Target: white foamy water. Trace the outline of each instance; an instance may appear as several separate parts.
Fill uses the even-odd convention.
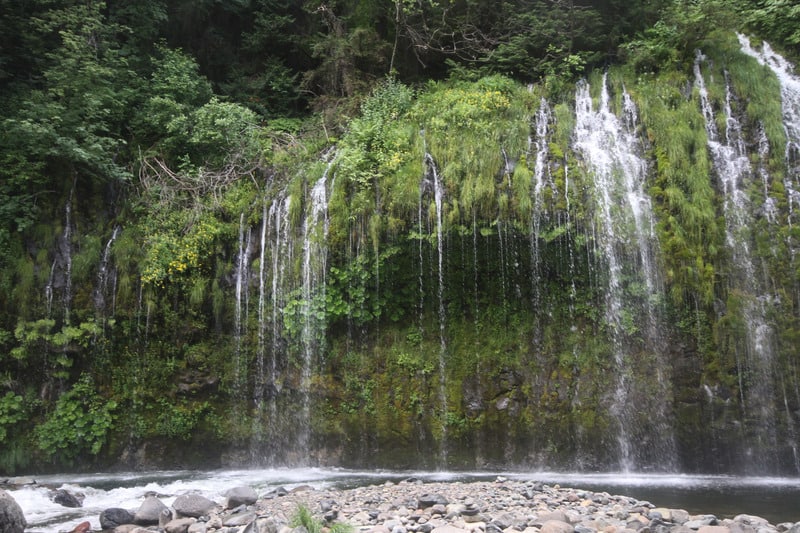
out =
[[[533,480],[551,484],[633,496],[642,499],[650,499],[654,504],[725,516],[741,512],[762,516],[776,523],[794,515],[796,520],[800,519],[795,503],[800,497],[800,478],[675,475],[640,473],[597,473],[593,474],[534,471],[501,472],[477,471],[468,472],[369,471],[311,468],[213,471],[178,471],[112,474],[32,476],[39,484],[8,491],[23,508],[30,532],[53,533],[70,531],[81,522],[89,521],[93,530],[100,530],[99,515],[104,509],[117,507],[135,511],[148,493],[156,493],[168,507],[181,494],[195,492],[221,504],[226,490],[237,486],[252,486],[260,496],[280,486],[289,490],[303,484],[320,490],[332,486],[348,488],[401,480],[413,477],[426,482],[477,481],[494,480],[498,475],[521,481]],[[79,509],[70,509],[51,502],[49,494],[59,488],[85,494],[84,506]],[[770,508],[759,507],[759,502],[768,502]]]

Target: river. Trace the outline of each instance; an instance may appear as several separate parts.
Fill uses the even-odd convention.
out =
[[[302,485],[309,485],[316,488],[333,487],[344,488],[402,480],[411,477],[429,481],[481,481],[493,479],[500,475],[515,480],[535,480],[549,484],[631,496],[663,507],[684,509],[693,514],[713,514],[722,519],[742,513],[760,516],[774,524],[800,521],[800,478],[607,473],[598,474],[546,472],[430,472],[402,471],[365,471],[319,468],[288,468],[205,471],[164,471],[125,473],[74,474],[31,476],[38,484],[9,490],[24,511],[31,532],[54,533],[69,531],[80,522],[89,520],[94,530],[100,530],[99,515],[102,510],[113,506],[136,510],[147,492],[156,492],[167,506],[179,495],[188,492],[198,492],[215,501],[222,502],[224,491],[235,486],[250,485],[261,495],[279,486],[289,489]],[[49,493],[58,488],[84,493],[85,499],[82,508],[72,509],[50,502]]]

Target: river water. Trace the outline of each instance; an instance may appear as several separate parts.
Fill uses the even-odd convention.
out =
[[[170,471],[80,475],[74,474],[33,476],[38,485],[9,490],[21,507],[29,524],[28,531],[47,533],[69,531],[82,521],[89,521],[95,530],[100,530],[98,515],[106,508],[119,507],[136,510],[147,492],[156,492],[167,506],[179,495],[188,492],[197,492],[221,504],[225,490],[236,486],[249,485],[261,495],[279,486],[288,489],[301,485],[323,488],[329,487],[346,488],[401,480],[413,477],[426,481],[482,481],[495,479],[499,475],[520,481],[533,480],[550,484],[625,495],[649,501],[659,507],[680,508],[695,514],[713,514],[722,519],[743,513],[761,516],[774,524],[800,521],[800,478],[711,476],[615,473],[596,474],[545,472],[453,472],[365,471],[312,468],[205,471]],[[61,488],[86,495],[81,509],[68,509],[50,501],[49,492]]]

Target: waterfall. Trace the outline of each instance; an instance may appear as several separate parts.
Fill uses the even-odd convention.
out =
[[[753,49],[747,37],[738,33],[741,50],[746,54],[756,59],[759,63],[768,67],[778,79],[781,92],[781,104],[784,130],[787,142],[785,151],[786,173],[784,180],[784,185],[789,205],[788,223],[790,228],[797,222],[796,208],[800,203],[800,77],[794,71],[794,66],[781,56],[773,51],[769,43],[763,42],[760,52]],[[793,414],[786,409],[786,421],[795,470],[800,473],[800,456],[798,452],[797,435]],[[796,270],[797,255],[799,246],[795,239],[789,237],[788,247],[791,254],[792,269]],[[760,144],[760,152],[769,148],[763,140]],[[794,380],[797,384],[797,368],[793,367]],[[796,293],[800,293],[800,287],[795,287]],[[796,294],[795,298],[800,300],[800,294]],[[784,386],[784,400],[786,394]],[[795,397],[799,396],[795,390]]]
[[[284,191],[278,194],[267,207],[267,202],[263,205],[260,245],[258,329],[257,369],[258,373],[255,383],[254,398],[256,413],[251,458],[273,464],[277,461],[278,454],[294,447],[289,443],[287,427],[308,427],[308,419],[287,421],[281,418],[278,404],[279,396],[283,388],[279,362],[286,349],[283,334],[283,311],[287,304],[291,288],[290,273],[294,258],[294,238],[289,221],[289,210],[291,199]],[[303,450],[301,459],[306,459],[307,452]]]
[[[659,330],[665,326],[660,319],[656,302],[661,292],[661,277],[656,264],[657,245],[650,200],[643,190],[647,166],[641,154],[641,143],[636,134],[635,105],[623,89],[623,119],[618,118],[610,109],[607,76],[604,74],[598,108],[594,111],[589,85],[585,80],[578,84],[576,94],[576,123],[573,148],[583,158],[594,181],[594,243],[605,272],[605,319],[608,325],[614,366],[613,396],[610,411],[616,425],[617,465],[625,471],[647,467],[674,468],[675,448],[670,427],[668,377],[661,344],[658,340]],[[641,416],[646,401],[649,413]]]
[[[106,294],[109,276],[109,264],[112,246],[119,234],[120,230],[120,226],[115,226],[110,237],[105,246],[99,264],[97,278],[97,284],[95,288],[93,297],[95,308],[99,314],[105,317],[106,309]],[[113,312],[113,304],[112,306],[112,314]]]
[[[550,172],[548,139],[551,116],[549,106],[545,98],[541,98],[540,106],[535,118],[535,131],[536,135],[535,142],[536,153],[533,177],[533,211],[531,217],[531,247],[532,261],[533,309],[539,309],[541,302],[541,269],[540,244],[539,240],[544,208],[543,190],[547,187],[555,189]]]
[[[728,288],[729,294],[740,300],[744,339],[743,345],[735,347],[740,389],[740,397],[743,413],[743,441],[745,441],[748,466],[756,467],[754,472],[763,473],[774,460],[766,451],[776,449],[777,435],[775,424],[777,411],[773,395],[776,385],[774,374],[776,340],[774,330],[766,318],[772,307],[772,297],[765,289],[765,282],[759,274],[760,270],[754,263],[751,228],[754,227],[753,207],[747,193],[748,186],[755,178],[740,125],[731,106],[733,95],[726,75],[725,99],[723,113],[725,120],[724,136],[718,131],[715,112],[712,106],[701,70],[701,64],[705,58],[698,52],[695,64],[695,81],[706,126],[709,152],[724,196],[723,210],[725,217],[726,244],[732,256]]]
[[[253,400],[255,411],[253,434],[250,453],[252,460],[257,461],[260,447],[264,437],[264,422],[261,416],[265,409],[265,400],[267,391],[266,382],[268,378],[266,368],[266,336],[267,332],[266,307],[266,262],[268,247],[268,228],[270,219],[265,198],[262,208],[262,218],[259,243],[258,306],[257,310],[258,332],[256,355],[256,373],[254,381]]]
[[[789,221],[790,225],[795,222],[795,210],[800,203],[800,77],[794,74],[794,67],[784,58],[773,51],[769,43],[763,42],[760,52],[754,49],[745,35],[737,34],[742,52],[756,59],[759,63],[768,67],[776,76],[780,84],[784,130],[787,138],[785,156],[787,164],[787,170],[784,182],[789,203],[790,216]]]
[[[250,274],[249,269],[251,250],[251,228],[245,224],[245,215],[241,212],[239,227],[239,248],[234,276],[235,280],[234,334],[235,338],[235,388],[241,393],[246,380],[243,368],[242,355],[242,338],[246,335],[249,298],[249,280]]]
[[[321,357],[324,346],[324,335],[326,324],[324,314],[327,265],[327,237],[329,225],[327,208],[328,200],[328,174],[335,160],[335,156],[330,159],[325,170],[310,192],[303,229],[302,283],[301,287],[302,301],[301,362],[300,391],[301,399],[301,417],[298,438],[298,452],[304,460],[308,460],[310,447],[311,401],[311,380],[316,361]],[[330,186],[333,190],[333,179]]]
[[[448,458],[448,445],[447,426],[448,406],[446,384],[446,354],[447,350],[446,327],[446,310],[444,298],[445,283],[444,270],[444,260],[443,211],[444,189],[439,176],[435,161],[430,154],[425,154],[426,178],[431,180],[430,184],[433,188],[433,195],[436,213],[435,228],[436,232],[438,277],[437,292],[437,305],[439,340],[438,366],[439,374],[439,394],[441,423],[440,467],[446,467]],[[422,224],[422,192],[420,198],[420,227]]]
[[[47,316],[51,317],[56,288],[60,288],[63,308],[63,319],[65,324],[70,324],[70,312],[72,296],[72,205],[73,189],[65,203],[64,214],[64,227],[61,237],[57,242],[56,248],[50,270],[50,274],[45,289],[45,293]]]

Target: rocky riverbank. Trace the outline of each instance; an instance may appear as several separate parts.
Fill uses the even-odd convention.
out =
[[[299,509],[306,509],[323,533],[336,524],[348,524],[355,532],[374,533],[800,533],[800,522],[773,524],[762,518],[743,514],[728,519],[708,514],[692,515],[685,510],[664,508],[630,497],[548,485],[533,481],[513,481],[501,477],[492,482],[423,482],[415,479],[349,489],[316,489],[303,485],[290,491],[279,489],[259,496],[251,487],[234,487],[227,491],[223,501],[212,501],[198,494],[185,494],[177,497],[168,508],[156,494],[149,495],[137,510],[109,509],[100,514],[100,528],[118,533],[146,533],[153,530],[169,533],[310,533],[295,524]],[[90,526],[87,522],[82,529],[75,528],[82,533]]]

